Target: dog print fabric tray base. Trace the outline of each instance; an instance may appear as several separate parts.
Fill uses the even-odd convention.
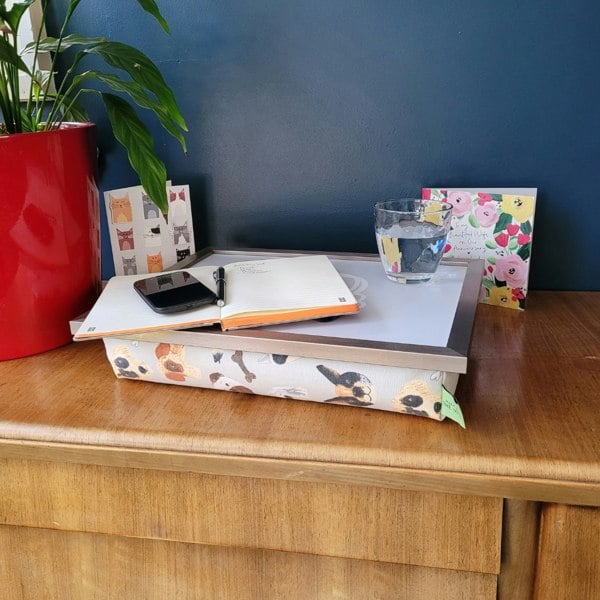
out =
[[[435,277],[427,284],[403,285],[387,281],[377,255],[350,255],[328,255],[359,301],[361,309],[358,314],[325,321],[311,321],[227,332],[209,329],[159,332],[104,339],[108,358],[117,377],[240,392],[398,412],[443,420],[440,408],[443,386],[453,394],[460,374],[466,372],[468,351],[483,268],[483,262],[465,260],[442,263]],[[275,257],[290,254],[258,251],[227,251],[207,250],[199,264],[219,266],[236,261]]]
[[[408,369],[388,366],[318,359],[266,353],[203,348],[186,345],[115,338],[104,338],[107,355],[117,377],[279,397],[377,409],[422,416],[440,420],[442,384],[453,392],[457,378],[435,370]]]

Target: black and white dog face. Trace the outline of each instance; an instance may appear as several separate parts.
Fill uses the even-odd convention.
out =
[[[119,346],[114,350],[111,362],[112,362],[115,373],[117,377],[134,379],[147,377],[150,373],[150,370],[146,364],[134,357],[126,346]]]
[[[316,367],[334,386],[334,396],[324,401],[330,403],[336,402],[348,404],[354,406],[371,406],[375,400],[375,392],[370,380],[365,376],[359,373],[351,371],[340,373],[324,365],[319,365]]]

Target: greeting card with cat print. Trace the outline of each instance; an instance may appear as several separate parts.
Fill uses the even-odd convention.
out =
[[[451,227],[444,253],[445,258],[485,259],[485,263],[480,298],[481,302],[514,309],[524,309],[527,295],[535,207],[537,194],[537,188],[423,188],[422,199],[447,201],[453,206]]]
[[[131,275],[158,272],[175,264],[187,256],[195,252],[195,246],[189,185],[175,186],[167,182],[167,195],[169,202],[168,223],[140,185],[104,192],[105,203],[115,270],[116,275]]]

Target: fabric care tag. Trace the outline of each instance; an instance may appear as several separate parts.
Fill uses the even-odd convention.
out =
[[[442,385],[442,397],[441,401],[442,405],[441,410],[441,414],[450,419],[458,423],[462,427],[466,429],[464,418],[461,409],[454,396]]]

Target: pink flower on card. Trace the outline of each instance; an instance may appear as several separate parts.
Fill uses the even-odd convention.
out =
[[[520,288],[526,283],[527,279],[528,267],[521,257],[517,255],[511,255],[507,256],[499,257],[496,260],[496,277],[498,280],[505,281],[510,288]]]
[[[501,233],[494,237],[497,244],[502,247],[506,247],[507,246],[509,241],[509,237],[507,233]]]
[[[447,201],[453,206],[452,215],[459,217],[464,215],[471,211],[472,203],[470,195],[468,192],[458,191],[452,191],[448,193]]]
[[[498,221],[499,217],[497,210],[496,204],[492,202],[488,202],[484,204],[476,206],[473,212],[479,224],[483,227],[489,227],[493,225]]]
[[[493,202],[491,194],[480,192],[478,194],[478,205],[482,205],[488,202]]]

